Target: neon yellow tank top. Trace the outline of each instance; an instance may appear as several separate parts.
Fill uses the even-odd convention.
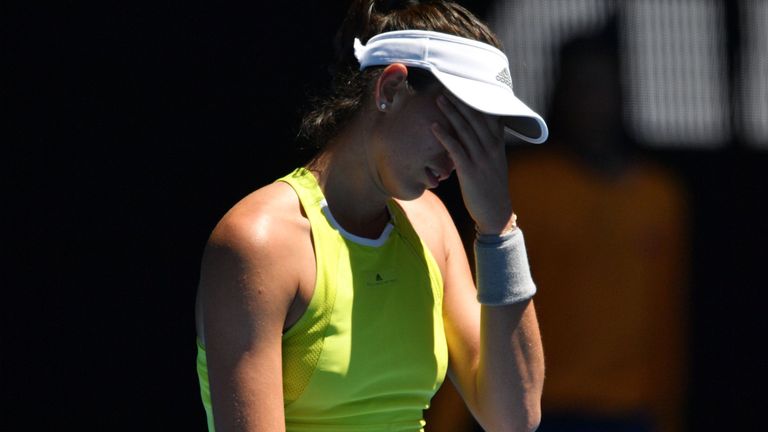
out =
[[[443,283],[438,266],[427,247],[416,234],[402,209],[392,201],[388,206],[392,221],[377,240],[365,239],[348,233],[336,223],[326,204],[323,194],[313,175],[304,168],[299,168],[279,179],[291,185],[296,192],[311,224],[316,258],[317,276],[315,289],[306,312],[283,336],[283,386],[286,427],[289,432],[325,431],[422,431],[424,427],[423,412],[444,380],[448,359],[442,316]],[[204,349],[198,340],[197,370],[210,432],[214,430]]]

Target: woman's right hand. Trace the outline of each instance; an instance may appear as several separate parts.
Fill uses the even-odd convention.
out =
[[[464,202],[468,212],[474,221],[478,232],[482,234],[498,234],[509,228],[514,222],[509,190],[503,126],[500,117],[485,114],[471,108],[446,90],[437,100],[437,105],[447,118],[456,134],[451,134],[436,122],[432,128],[434,134],[448,152],[454,163]]]

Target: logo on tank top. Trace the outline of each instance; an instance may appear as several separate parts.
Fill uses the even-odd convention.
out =
[[[365,280],[367,286],[382,286],[391,284],[397,281],[394,271],[390,270],[382,270],[378,271],[373,271],[365,272]]]

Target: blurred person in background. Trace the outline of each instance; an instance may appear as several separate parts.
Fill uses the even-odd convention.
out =
[[[533,274],[542,290],[537,298],[543,342],[547,353],[547,373],[542,400],[543,418],[539,431],[598,431],[677,432],[685,429],[686,348],[688,261],[687,204],[686,191],[675,173],[642,154],[623,128],[622,113],[623,105],[618,52],[614,24],[595,34],[579,37],[566,44],[561,52],[560,67],[548,118],[552,137],[546,146],[520,146],[508,151],[510,192],[521,220],[525,223]]]

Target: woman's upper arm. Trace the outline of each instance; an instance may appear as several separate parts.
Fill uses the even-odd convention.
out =
[[[292,262],[286,257],[289,247],[274,247],[286,242],[287,229],[280,229],[280,223],[267,217],[243,217],[231,216],[223,219],[210,238],[202,261],[199,291],[213,415],[217,431],[284,430],[282,387],[281,336],[286,314],[296,292],[297,276],[286,263]]]
[[[477,400],[475,379],[480,357],[480,318],[481,308],[476,296],[476,290],[467,254],[459,234],[451,219],[443,225],[443,237],[445,254],[443,315],[450,360],[448,374],[470,410],[476,415],[475,401]]]

